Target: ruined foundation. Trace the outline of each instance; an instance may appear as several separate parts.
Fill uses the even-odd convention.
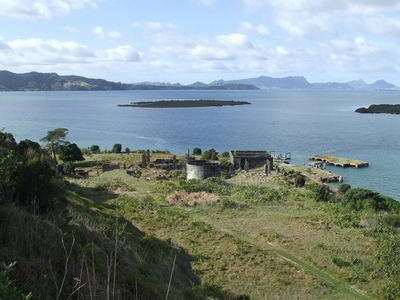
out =
[[[221,177],[221,166],[219,162],[214,160],[192,160],[194,161],[187,162],[186,166],[187,180],[194,179],[198,179],[200,180],[205,179],[209,177]]]

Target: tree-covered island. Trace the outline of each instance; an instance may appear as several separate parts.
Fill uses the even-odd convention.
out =
[[[363,107],[356,109],[355,112],[362,113],[377,113],[396,114],[400,114],[400,104],[374,104],[372,105],[371,105],[367,108]]]
[[[133,102],[129,104],[119,104],[118,107],[129,107],[150,108],[185,108],[208,107],[215,107],[240,105],[251,104],[250,102],[244,101],[222,100],[205,100],[201,99],[199,100],[173,100],[151,101],[137,102]]]

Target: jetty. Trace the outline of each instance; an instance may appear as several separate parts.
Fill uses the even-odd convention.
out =
[[[336,166],[346,167],[349,166],[353,166],[357,168],[361,167],[365,167],[369,166],[369,163],[364,161],[346,158],[337,157],[333,156],[325,155],[309,155],[309,160],[312,160],[325,162],[328,164],[332,164]]]

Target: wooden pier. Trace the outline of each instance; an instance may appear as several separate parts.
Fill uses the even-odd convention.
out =
[[[336,166],[346,167],[349,166],[353,166],[357,168],[361,167],[365,167],[369,166],[369,163],[367,162],[353,159],[343,158],[333,156],[323,155],[310,155],[308,160],[313,160],[326,162],[328,164],[332,164]]]

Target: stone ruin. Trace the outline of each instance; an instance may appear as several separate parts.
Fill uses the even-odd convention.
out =
[[[193,160],[191,161],[186,163],[186,166],[187,180],[194,179],[202,180],[211,177],[221,177],[221,165],[218,161],[214,160]]]
[[[265,174],[269,174],[273,167],[273,158],[268,152],[263,150],[259,151],[237,150],[230,150],[230,161],[234,169],[238,169],[247,171],[251,169],[264,166]]]
[[[102,166],[102,171],[103,173],[114,170],[119,169],[120,169],[120,164],[110,163],[103,163]]]

